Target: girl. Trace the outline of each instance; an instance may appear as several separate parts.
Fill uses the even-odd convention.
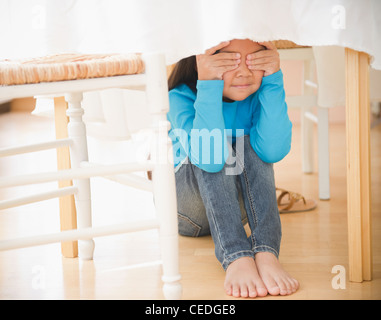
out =
[[[281,236],[280,218],[276,200],[276,191],[272,164],[284,158],[290,150],[292,126],[288,118],[279,55],[274,45],[269,42],[257,43],[247,39],[224,42],[200,55],[181,60],[175,67],[169,79],[170,111],[167,115],[172,127],[170,134],[173,142],[177,191],[179,229],[180,235],[196,237],[212,234],[216,256],[226,273],[224,286],[227,294],[236,297],[253,297],[271,295],[290,295],[298,289],[299,283],[284,271],[278,260]],[[247,220],[250,227],[250,234],[248,238],[244,228]]]

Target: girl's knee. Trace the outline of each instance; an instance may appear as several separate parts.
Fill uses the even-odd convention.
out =
[[[197,222],[192,219],[189,217],[180,213],[178,213],[178,226],[179,234],[183,236],[192,237],[199,237],[207,235],[210,235],[210,231],[208,222],[206,216],[204,217],[206,218],[199,217],[199,218]]]

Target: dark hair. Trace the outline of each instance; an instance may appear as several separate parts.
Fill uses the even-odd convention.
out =
[[[168,87],[169,91],[175,88],[181,84],[185,84],[189,86],[194,92],[197,92],[196,86],[197,84],[198,74],[197,69],[196,56],[190,56],[179,61],[175,66],[168,80]]]

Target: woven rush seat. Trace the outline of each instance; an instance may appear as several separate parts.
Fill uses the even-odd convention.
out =
[[[278,50],[279,49],[288,49],[303,48],[307,48],[310,46],[304,46],[298,45],[291,41],[287,40],[275,40],[277,41],[272,41]]]
[[[45,82],[52,82],[70,80],[85,79],[136,74],[143,73],[145,69],[141,54],[92,54],[88,55],[84,54],[60,54],[26,60],[6,60],[0,61],[0,85],[4,86],[9,85],[34,84]]]

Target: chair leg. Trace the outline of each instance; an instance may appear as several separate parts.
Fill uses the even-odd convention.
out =
[[[67,113],[69,117],[70,121],[68,125],[68,136],[74,141],[70,149],[71,168],[79,168],[82,161],[88,161],[88,154],[86,132],[86,128],[82,118],[84,111],[81,106],[82,98],[82,93],[75,93],[71,94],[67,94],[65,98],[69,105]],[[78,229],[92,227],[91,206],[90,179],[81,179],[79,180],[73,180],[73,185],[78,188],[78,192],[75,196],[75,202],[77,213],[77,219]],[[79,257],[85,260],[90,260],[93,258],[94,242],[91,238],[87,240],[81,240],[78,242],[79,246]]]
[[[303,107],[301,109],[301,124],[302,138],[301,136],[302,142],[302,171],[305,173],[312,173],[314,166],[314,155],[313,132],[313,124],[310,119],[306,118],[305,113],[310,111],[311,108]]]
[[[329,164],[330,166],[329,157],[330,156],[329,149],[329,109],[325,108],[318,107],[318,152],[319,170],[319,196],[321,200],[330,200],[330,171]]]
[[[164,283],[163,290],[165,298],[171,300],[180,299],[182,295],[182,287],[180,283],[179,262],[177,207],[175,181],[173,162],[167,158],[172,156],[172,142],[168,137],[165,124],[158,136],[159,141],[156,150],[152,152],[152,158],[156,163],[155,168],[152,173],[153,177],[153,184],[156,210],[160,221],[160,243],[163,266],[163,275],[162,279]]]
[[[60,222],[61,231],[75,229],[77,228],[77,220],[75,207],[74,196],[70,194],[70,196],[61,197],[59,200]],[[63,139],[68,137],[67,129],[68,121],[66,114],[67,108],[67,104],[63,97],[58,97],[54,99],[55,119],[56,139]],[[70,169],[70,156],[69,147],[57,149],[57,166],[58,170],[63,170]],[[74,258],[78,256],[78,241],[67,242],[61,243],[61,251],[63,256],[67,258]],[[67,187],[72,185],[72,181],[59,181],[59,187],[62,188]]]

